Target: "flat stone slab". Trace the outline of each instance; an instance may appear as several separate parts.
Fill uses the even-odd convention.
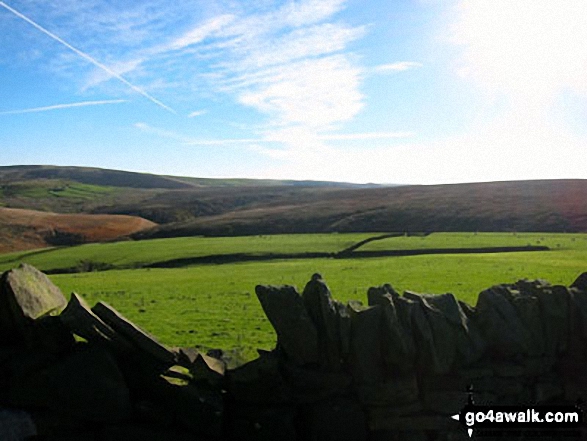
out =
[[[100,343],[105,343],[109,345],[113,345],[115,349],[124,350],[129,348],[129,344],[108,325],[94,313],[81,296],[74,292],[71,295],[70,301],[59,317],[64,324],[75,334],[91,342]]]
[[[174,364],[176,360],[176,355],[156,340],[156,338],[146,332],[127,319],[112,307],[104,302],[98,302],[91,310],[116,332],[120,333],[124,337],[144,352],[149,354],[159,361],[165,364]]]

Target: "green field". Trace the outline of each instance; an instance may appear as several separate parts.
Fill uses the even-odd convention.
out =
[[[370,233],[358,234],[315,234],[227,237],[186,237],[137,241],[89,244],[72,247],[55,248],[0,255],[0,271],[5,270],[21,262],[27,262],[42,270],[53,270],[57,268],[72,268],[82,261],[90,261],[122,267],[138,267],[154,263],[184,258],[242,253],[254,254],[323,252],[332,253],[342,250],[358,242],[374,235]]]
[[[258,284],[289,284],[297,286],[300,291],[314,272],[320,272],[328,283],[335,298],[344,301],[355,299],[366,302],[366,291],[371,286],[389,283],[399,291],[408,290],[426,293],[452,292],[459,298],[474,305],[479,291],[499,283],[510,283],[522,278],[543,278],[554,284],[568,285],[581,273],[587,270],[587,234],[548,234],[439,233],[424,237],[401,237],[372,242],[358,249],[444,248],[503,246],[546,245],[551,251],[483,254],[449,254],[350,259],[300,259],[222,264],[207,264],[167,269],[131,269],[52,275],[52,280],[67,294],[73,291],[83,295],[91,305],[101,300],[111,304],[122,313],[169,345],[231,348],[240,347],[247,357],[252,357],[256,348],[273,348],[275,336],[256,299],[253,288]],[[129,265],[191,256],[246,252],[251,253],[288,253],[313,251],[336,252],[373,234],[321,234],[310,235],[257,236],[230,238],[184,238],[88,245],[56,249],[39,253],[24,253],[0,256],[1,269],[16,266],[22,259],[42,269],[62,267],[83,259],[95,259],[117,265]]]

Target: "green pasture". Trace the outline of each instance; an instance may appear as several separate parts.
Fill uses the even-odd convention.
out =
[[[467,248],[478,248],[508,246],[512,247],[535,246],[547,246],[553,250],[576,250],[587,249],[587,235],[583,234],[548,233],[435,233],[427,236],[405,236],[393,237],[370,242],[362,246],[357,250],[366,251],[397,250],[410,249]]]
[[[0,271],[4,271],[22,262],[28,263],[46,271],[61,268],[72,268],[84,261],[103,263],[119,267],[138,267],[158,262],[194,257],[223,255],[239,253],[256,254],[281,253],[336,252],[344,249],[360,241],[374,235],[370,233],[358,233],[356,234],[304,234],[228,237],[185,237],[175,238],[88,244],[71,247],[61,247],[0,255]]]
[[[424,248],[470,248],[502,246],[547,245],[551,251],[478,254],[444,254],[392,257],[333,259],[301,259],[221,264],[202,264],[182,268],[148,269],[139,266],[151,263],[191,257],[242,253],[255,254],[278,253],[338,252],[377,233],[356,234],[313,234],[211,238],[198,237],[119,242],[40,250],[0,255],[0,269],[5,270],[26,261],[42,270],[74,267],[81,261],[102,262],[122,269],[94,272],[52,275],[52,280],[68,295],[73,291],[78,292],[92,305],[101,300],[109,303],[130,319],[170,346],[200,346],[206,348],[238,349],[247,358],[253,357],[256,348],[271,349],[275,343],[275,335],[256,298],[254,288],[257,284],[294,285],[301,291],[314,272],[320,272],[328,283],[335,298],[342,301],[355,300],[365,301],[368,287],[389,283],[399,291],[410,290],[423,293],[453,293],[460,299],[474,305],[479,292],[495,284],[510,283],[522,278],[547,280],[554,284],[568,285],[581,273],[587,270],[587,234],[437,233],[424,237],[398,237],[371,242],[359,248],[360,251]]]

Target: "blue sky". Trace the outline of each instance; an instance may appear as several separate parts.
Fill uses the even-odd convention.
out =
[[[0,165],[43,164],[89,166],[184,176],[330,180],[357,182],[428,184],[523,179],[586,178],[587,116],[587,13],[583,0],[298,0],[208,1],[0,0]]]

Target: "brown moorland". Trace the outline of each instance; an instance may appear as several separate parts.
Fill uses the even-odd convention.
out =
[[[0,252],[7,252],[59,245],[67,245],[90,242],[101,242],[120,238],[124,236],[154,227],[156,224],[148,220],[134,216],[98,214],[62,214],[23,209],[4,208],[0,206]]]

